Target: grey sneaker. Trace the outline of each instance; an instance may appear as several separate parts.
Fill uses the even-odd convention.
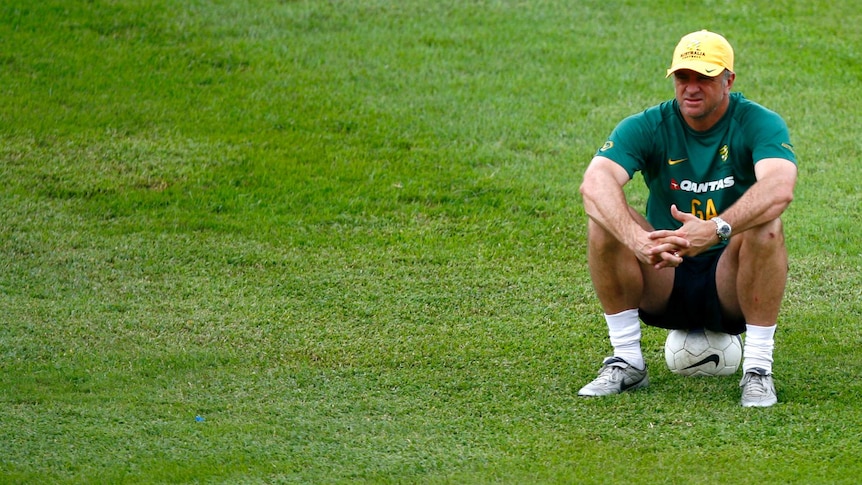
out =
[[[768,407],[777,403],[777,396],[772,377],[770,373],[761,368],[753,368],[745,373],[740,383],[742,390],[741,405],[744,407]]]
[[[617,394],[625,391],[638,389],[647,386],[649,382],[646,367],[641,370],[636,369],[623,359],[618,357],[609,357],[604,360],[597,378],[582,388],[578,393],[579,396],[603,396]]]

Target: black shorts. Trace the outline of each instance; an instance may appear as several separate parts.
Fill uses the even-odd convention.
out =
[[[705,328],[715,331],[737,335],[746,331],[745,319],[726,316],[721,310],[716,283],[716,270],[719,259],[723,251],[716,251],[709,254],[683,258],[684,262],[676,268],[672,292],[665,312],[661,314],[651,314],[639,309],[639,316],[644,323],[651,326],[669,329],[684,329]]]

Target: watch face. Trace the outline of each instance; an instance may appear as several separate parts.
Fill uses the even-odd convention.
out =
[[[713,220],[716,224],[716,232],[718,236],[721,240],[725,240],[729,239],[731,233],[731,229],[730,225],[723,220],[719,218],[714,218]]]

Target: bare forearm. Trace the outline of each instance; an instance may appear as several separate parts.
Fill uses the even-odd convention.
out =
[[[793,200],[793,186],[796,179],[782,178],[777,177],[761,180],[756,183],[739,199],[728,209],[719,215],[733,227],[733,232],[737,234],[771,221],[781,216]]]
[[[611,234],[621,242],[630,248],[634,249],[639,239],[645,236],[646,232],[632,216],[622,188],[606,180],[597,179],[586,179],[581,188],[581,192],[586,213],[593,221]]]

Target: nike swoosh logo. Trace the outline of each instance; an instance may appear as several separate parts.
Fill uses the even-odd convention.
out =
[[[621,392],[624,392],[629,389],[639,384],[643,379],[640,379],[640,380],[627,384],[623,382],[622,384],[621,382]]]
[[[717,69],[705,69],[705,71],[708,75],[709,74],[715,71]]]
[[[691,369],[712,362],[717,368],[721,360],[717,354],[711,354],[711,355],[698,362],[691,365],[684,369]]]
[[[668,164],[672,166],[686,161],[689,160],[686,158],[682,158],[684,159],[676,159],[678,160],[670,159],[668,160]]]
[[[626,383],[624,379],[620,384],[621,390],[621,392],[624,392],[629,389],[639,385],[643,381],[645,377],[642,377],[642,378],[632,382],[628,383]]]

